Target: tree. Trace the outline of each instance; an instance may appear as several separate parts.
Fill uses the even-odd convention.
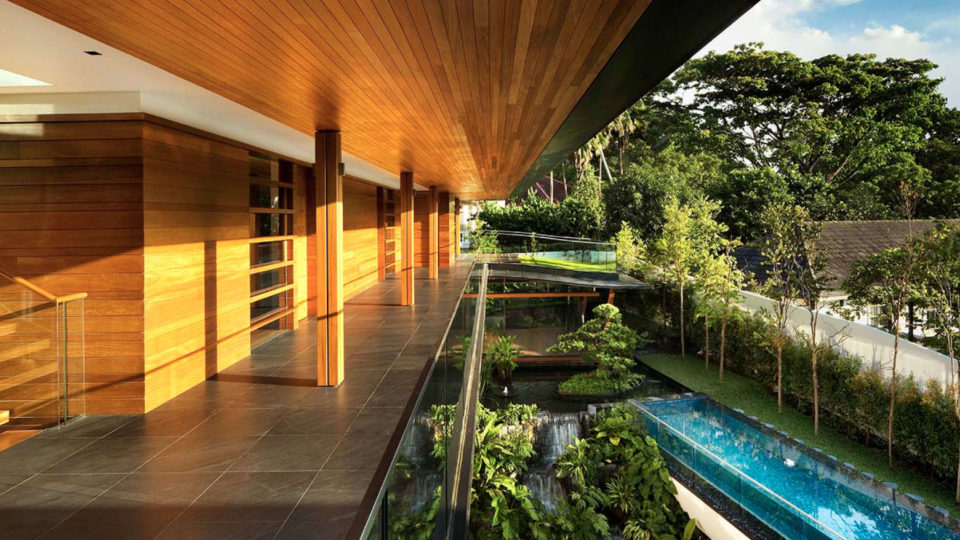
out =
[[[921,273],[927,295],[928,306],[933,310],[928,319],[946,343],[946,351],[951,361],[952,369],[951,375],[952,379],[951,389],[953,396],[955,414],[960,422],[960,365],[957,361],[955,342],[960,333],[960,229],[940,223],[925,235]],[[960,505],[960,448],[958,448],[958,467],[955,500]]]
[[[726,330],[730,321],[738,315],[739,311],[735,304],[740,296],[740,290],[745,286],[746,274],[738,268],[733,252],[740,244],[739,240],[723,240],[718,250],[705,258],[697,273],[698,286],[701,293],[701,302],[697,307],[704,310],[705,326],[707,319],[712,318],[720,321],[720,339],[718,364],[719,383],[723,382],[726,345]],[[705,340],[709,344],[709,331],[705,329]],[[707,365],[709,361],[709,345],[706,349]]]
[[[717,203],[704,199],[698,199],[689,205],[680,203],[675,197],[670,197],[665,208],[665,222],[660,236],[655,245],[656,260],[666,281],[676,286],[679,292],[679,316],[681,357],[685,359],[685,289],[693,271],[698,263],[716,245],[724,229],[714,218],[720,207]]]
[[[619,231],[612,240],[616,247],[617,265],[617,271],[636,277],[643,277],[649,270],[649,264],[646,246],[636,231],[627,223],[623,222]]]
[[[761,253],[767,266],[767,279],[762,288],[764,294],[774,301],[774,308],[771,314],[774,333],[772,340],[775,348],[777,361],[777,396],[778,412],[782,411],[782,370],[783,348],[786,338],[786,327],[789,322],[794,302],[798,295],[797,286],[803,263],[803,252],[802,227],[797,225],[809,221],[809,214],[803,207],[785,204],[770,204],[763,211],[763,218],[765,236],[761,243]]]
[[[775,170],[791,200],[809,209],[814,219],[882,218],[899,211],[895,202],[885,198],[883,171],[898,164],[912,161],[945,111],[945,98],[937,91],[941,80],[929,77],[935,65],[928,60],[878,59],[872,54],[830,55],[807,61],[789,52],[765,50],[761,44],[750,42],[723,53],[712,53],[690,60],[646,102],[664,118],[660,124],[684,153],[709,152],[722,158],[727,172]],[[762,206],[746,207],[743,216],[757,215]],[[721,198],[730,212],[743,209]],[[857,214],[860,208],[869,208],[874,215]]]
[[[919,255],[922,246],[909,239],[907,245],[888,249],[866,257],[852,266],[850,277],[844,281],[843,288],[849,295],[851,305],[860,310],[868,306],[880,306],[888,325],[894,337],[894,346],[891,367],[887,437],[888,441],[888,462],[892,468],[893,462],[893,424],[897,384],[897,364],[903,316],[909,302],[922,296],[922,284],[917,282],[917,274]]]
[[[657,153],[643,146],[634,162],[629,164],[626,168],[604,191],[604,199],[607,212],[608,225],[615,226],[623,222],[628,223],[646,239],[652,239],[664,225],[664,209],[670,197],[676,197],[681,204],[690,204],[695,200],[702,197],[716,185],[726,182],[719,158],[704,154],[686,155],[671,146]]]
[[[800,214],[799,221],[793,225],[797,228],[796,239],[799,243],[798,252],[801,262],[796,277],[796,288],[809,313],[811,362],[814,418],[814,431],[817,436],[819,432],[819,404],[818,361],[819,346],[818,335],[818,325],[823,293],[827,286],[823,273],[828,262],[821,249],[816,246],[822,230],[822,226],[809,220],[809,215]]]

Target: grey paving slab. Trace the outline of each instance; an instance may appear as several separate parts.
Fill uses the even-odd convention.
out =
[[[437,349],[467,275],[468,264],[442,270],[438,282],[416,279],[416,307],[399,307],[399,280],[388,279],[346,302],[345,357],[346,383],[336,388],[316,388],[316,325],[309,321],[295,331],[272,340],[249,357],[145,415],[84,417],[45,432],[0,453],[0,538],[122,538],[203,539],[342,538],[350,526],[410,396],[421,369]]]

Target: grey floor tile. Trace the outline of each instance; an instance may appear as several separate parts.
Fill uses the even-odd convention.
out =
[[[202,522],[174,521],[156,538],[159,540],[269,540],[275,537],[283,522]]]
[[[135,473],[126,476],[120,481],[76,513],[71,518],[71,522],[110,522],[134,524],[149,523],[168,523],[181,514],[193,501],[219,478],[220,473]]]
[[[145,463],[175,441],[176,437],[153,438],[137,437],[135,438],[102,438],[66,458],[47,469],[44,473],[57,473],[61,474],[74,473],[130,473]]]
[[[342,436],[338,435],[267,435],[258,440],[231,468],[231,472],[240,471],[319,471],[334,450]]]
[[[209,410],[185,410],[165,409],[153,411],[146,415],[138,417],[111,433],[107,437],[180,437],[210,417],[214,413]]]
[[[327,522],[339,519],[351,519],[355,514],[365,492],[359,491],[311,490],[305,494],[291,515],[288,521]]]
[[[380,386],[373,394],[364,407],[368,408],[372,407],[377,408],[401,408],[405,407],[408,401],[412,397],[414,386]]]
[[[268,435],[322,435],[326,434],[333,435],[346,433],[359,412],[359,409],[307,408],[289,410],[278,420],[270,431]]]
[[[204,422],[191,431],[190,435],[201,435],[216,438],[231,438],[261,436],[269,431],[285,411],[278,409],[260,409],[229,408],[220,410]]]
[[[8,491],[0,497],[0,531],[4,538],[36,538],[98,496],[121,479],[124,475],[104,474],[82,474],[78,475],[37,475],[20,485]]]
[[[176,520],[179,521],[230,521],[254,522],[283,521],[301,498],[316,474],[312,472],[228,472],[221,477]]]
[[[236,462],[239,457],[257,442],[258,437],[227,438],[191,433],[181,438],[145,464],[137,472],[220,472],[225,471]]]
[[[79,437],[83,438],[100,437],[108,434],[128,423],[140,417],[135,415],[111,415],[109,416],[85,416],[73,418],[62,426],[48,429],[36,436],[40,438],[53,437],[57,438],[70,437]]]
[[[402,409],[379,409],[375,410],[363,409],[350,427],[348,433],[353,434],[376,435],[392,435],[395,431],[402,413]]]
[[[330,470],[326,469],[321,471],[310,487],[310,491],[365,491],[371,481],[374,471],[370,470]]]
[[[0,474],[12,474],[37,473],[98,440],[94,438],[80,438],[34,437],[0,452]]]
[[[373,435],[350,435],[345,436],[324,467],[325,469],[348,470],[372,470],[376,469],[389,441],[390,437]]]

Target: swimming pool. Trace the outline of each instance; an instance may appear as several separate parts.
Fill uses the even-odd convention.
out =
[[[929,517],[904,506],[901,495],[894,497],[839,469],[844,466],[827,457],[817,459],[793,442],[750,424],[748,420],[727,412],[706,396],[680,399],[635,402],[643,413],[648,429],[663,451],[692,470],[767,525],[787,538],[814,538],[872,540],[907,538],[920,540],[949,539],[960,540],[960,536]]]

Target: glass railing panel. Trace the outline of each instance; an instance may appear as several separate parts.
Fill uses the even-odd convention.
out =
[[[491,231],[497,238],[500,254],[492,256],[490,260],[581,271],[604,272],[616,272],[616,247],[614,243],[597,241],[585,238],[566,237],[518,231]]]
[[[77,294],[66,297],[57,297],[22,279],[0,274],[0,411],[9,411],[9,429],[40,429],[56,425],[74,416],[85,414],[85,384],[84,369],[85,343],[84,294]]]
[[[454,420],[463,382],[465,357],[469,351],[478,304],[478,299],[462,295],[434,363],[428,367],[419,394],[419,399],[411,411],[392,465],[387,473],[382,494],[364,531],[364,538],[377,539],[429,538],[435,534],[441,534],[449,527],[448,516],[450,491],[447,476],[447,459],[450,449],[451,426]],[[475,270],[464,291],[478,290],[479,273]]]
[[[63,303],[59,305],[59,314],[60,327],[58,331],[58,338],[61,342],[61,351],[65,351],[65,355],[61,354],[59,363],[61,388],[60,394],[61,402],[60,409],[63,420],[87,414],[86,401],[87,392],[86,361],[85,355],[86,347],[86,338],[85,299],[80,298]]]
[[[30,290],[10,282],[2,282],[0,286],[0,362],[0,409],[9,411],[10,425],[16,428],[33,429],[55,425],[60,417],[58,383],[58,361],[61,343],[58,337],[58,320],[56,303]]]

